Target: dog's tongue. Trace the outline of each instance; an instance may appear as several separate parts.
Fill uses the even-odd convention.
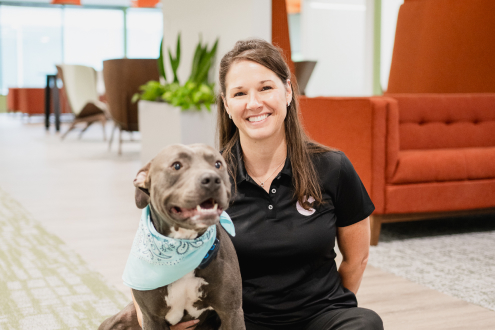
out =
[[[210,209],[214,208],[214,204],[212,200],[208,200],[204,202],[199,205],[201,209]]]

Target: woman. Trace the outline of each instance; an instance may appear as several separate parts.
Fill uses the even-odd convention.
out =
[[[233,49],[223,57],[220,67],[220,80],[221,96],[218,101],[218,119],[220,148],[228,165],[233,187],[233,199],[227,211],[235,224],[237,235],[232,239],[238,255],[243,283],[243,305],[247,330],[278,330],[383,329],[382,320],[375,312],[357,307],[356,296],[368,258],[370,234],[369,216],[375,208],[353,167],[344,154],[310,141],[305,134],[299,121],[297,98],[290,77],[290,71],[279,50],[263,40],[246,40],[237,42]],[[334,246],[336,236],[343,258],[340,268],[336,270]],[[192,326],[194,322],[187,322],[171,328],[179,330]]]

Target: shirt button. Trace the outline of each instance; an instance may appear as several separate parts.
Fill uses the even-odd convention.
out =
[[[271,191],[273,194],[276,193],[276,189],[273,188]]]
[[[273,205],[269,205],[268,207],[270,211],[271,210],[273,209]]]

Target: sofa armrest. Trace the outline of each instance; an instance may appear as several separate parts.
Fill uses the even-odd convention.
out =
[[[373,201],[376,209],[375,213],[380,214],[384,212],[386,178],[392,176],[397,162],[399,146],[398,109],[397,101],[393,99],[384,97],[323,97],[311,98],[300,96],[300,105],[303,124],[310,138],[324,145],[342,150],[351,161]]]

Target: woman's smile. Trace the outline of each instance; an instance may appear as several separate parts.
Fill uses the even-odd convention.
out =
[[[248,117],[248,121],[252,123],[260,123],[265,121],[265,119],[267,119],[270,114],[264,114],[260,115]]]

